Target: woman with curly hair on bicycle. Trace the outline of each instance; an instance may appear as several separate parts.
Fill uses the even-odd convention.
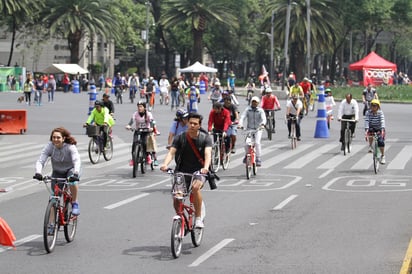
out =
[[[76,146],[77,142],[67,129],[59,127],[52,130],[50,137],[50,141],[43,149],[38,160],[37,161],[35,167],[35,173],[34,178],[38,180],[43,180],[42,171],[48,159],[50,156],[52,168],[52,177],[57,178],[67,178],[71,177],[70,190],[72,194],[72,215],[80,215],[80,210],[77,196],[78,192],[78,184],[81,165],[81,160]],[[52,184],[52,189],[55,187]]]

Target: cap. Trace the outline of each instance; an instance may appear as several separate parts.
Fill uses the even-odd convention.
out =
[[[252,97],[251,101],[254,102],[252,101],[256,101],[258,104],[260,101],[259,97],[255,96],[253,97]]]
[[[103,94],[103,98],[109,98],[111,96],[105,93]]]

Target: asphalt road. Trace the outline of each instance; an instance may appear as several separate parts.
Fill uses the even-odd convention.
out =
[[[8,192],[0,193],[0,216],[8,222],[17,237],[16,250],[0,248],[1,273],[212,273],[399,273],[412,235],[412,211],[410,206],[412,141],[409,136],[409,105],[383,104],[387,125],[387,163],[376,176],[373,171],[371,154],[367,154],[367,145],[363,138],[362,123],[358,124],[352,152],[345,156],[340,152],[339,135],[340,124],[333,121],[329,138],[314,138],[316,126],[316,110],[302,120],[302,139],[296,150],[291,150],[283,117],[286,102],[281,100],[282,110],[276,113],[276,134],[271,142],[263,134],[263,164],[256,177],[246,180],[241,148],[242,138],[240,132],[237,153],[233,155],[229,170],[218,172],[221,179],[216,190],[210,191],[206,185],[203,193],[207,210],[204,237],[201,247],[193,248],[189,237],[185,238],[182,256],[174,260],[170,251],[170,232],[173,214],[169,177],[155,169],[133,180],[129,163],[132,134],[124,129],[136,107],[125,99],[123,105],[116,105],[116,124],[114,128],[114,156],[108,163],[102,160],[96,165],[91,164],[87,155],[88,138],[81,126],[87,118],[89,99],[88,94],[56,94],[55,104],[45,103],[39,107],[16,103],[17,94],[0,92],[0,109],[27,109],[28,131],[23,135],[0,135],[0,188],[7,188]],[[47,254],[43,246],[42,233],[43,214],[48,200],[48,193],[44,186],[31,179],[34,173],[34,164],[52,129],[61,125],[67,127],[77,139],[83,167],[79,196],[81,211],[75,242],[66,244],[63,233],[59,233],[58,243],[53,254]],[[156,105],[154,115],[161,133],[158,137],[160,162],[164,158],[168,129],[174,115],[169,106]],[[206,118],[211,106],[203,94],[200,111]],[[241,111],[245,106],[245,98],[239,98]],[[45,175],[50,169],[50,163],[46,168]]]

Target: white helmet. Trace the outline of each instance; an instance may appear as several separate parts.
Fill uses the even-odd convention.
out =
[[[258,104],[260,101],[259,97],[255,96],[254,95],[251,99],[251,102],[256,101]]]
[[[272,93],[272,89],[269,87],[268,86],[265,90],[265,93]]]

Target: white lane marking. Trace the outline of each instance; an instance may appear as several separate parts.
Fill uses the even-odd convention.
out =
[[[263,166],[261,167],[265,169],[270,168],[279,163],[282,161],[283,161],[296,155],[301,155],[303,152],[304,151],[315,145],[316,144],[302,144],[297,147],[297,149],[291,150],[289,150],[283,153],[275,155],[266,161],[265,159]]]
[[[334,169],[330,169],[321,174],[318,178],[320,179],[325,177],[330,173],[334,171]]]
[[[295,160],[290,164],[284,167],[286,169],[300,169],[302,168],[306,165],[310,163],[315,159],[321,156],[322,156],[322,154],[327,152],[337,147],[337,144],[328,144],[317,148],[311,152],[303,153],[303,156],[302,156]]]
[[[235,240],[236,239],[230,238],[222,240],[220,243],[219,243],[213,247],[197,259],[191,264],[187,267],[194,267],[198,266],[203,262],[205,261],[210,257],[221,249],[225,246],[231,242]]]
[[[280,210],[284,208],[287,204],[299,196],[297,195],[292,195],[290,196],[279,204],[272,209],[273,210]]]
[[[21,245],[27,242],[29,242],[38,238],[42,237],[42,235],[34,234],[21,239],[14,242],[14,244],[16,247]],[[0,253],[1,253],[10,249],[13,249],[13,247],[6,247],[4,248],[0,248]]]
[[[351,157],[355,157],[355,154],[359,152],[361,149],[365,148],[366,151],[366,145],[352,145],[351,150],[352,151],[345,156],[344,157],[343,152],[341,152],[337,155],[329,159],[321,165],[316,168],[318,169],[333,169],[347,160]]]
[[[355,170],[360,169],[360,170],[369,169],[373,164],[373,157],[372,153],[367,153],[369,152],[365,151],[365,155],[354,165],[351,168],[351,170]],[[385,151],[386,151],[392,146],[386,144],[385,147]]]
[[[126,204],[134,201],[141,198],[145,197],[149,195],[148,193],[144,193],[133,197],[131,197],[122,201],[109,205],[103,208],[110,210],[121,206],[122,206]]]
[[[412,146],[408,145],[407,145],[397,154],[395,158],[392,159],[387,167],[387,169],[403,170],[405,167],[408,161],[411,159],[412,155]]]

